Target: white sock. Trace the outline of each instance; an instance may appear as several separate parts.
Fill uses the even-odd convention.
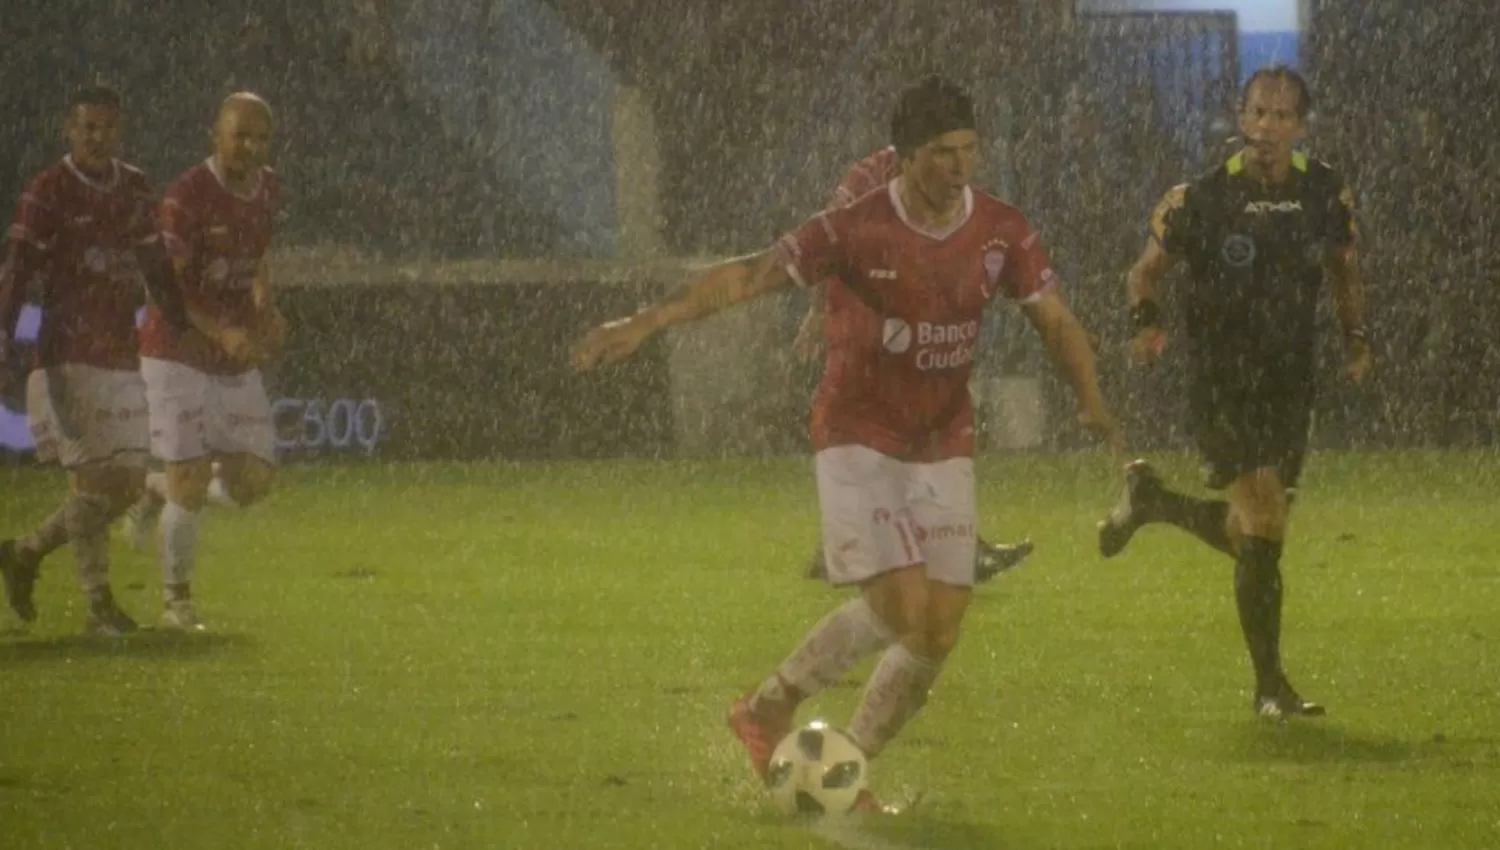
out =
[[[65,507],[66,526],[70,545],[75,554],[79,579],[84,591],[92,595],[108,586],[108,552],[109,530],[111,518],[109,501],[103,497],[84,494],[71,495]]]
[[[219,506],[236,508],[240,505],[231,497],[222,478],[218,475],[216,469],[216,474],[211,478],[207,492],[207,497],[210,502]]]
[[[860,704],[849,726],[849,737],[872,759],[897,735],[905,724],[919,711],[942,668],[942,664],[913,654],[904,644],[898,643],[887,650],[871,675]]]
[[[145,478],[145,489],[164,502],[167,498],[166,477],[165,473],[160,471],[154,471],[148,473]]]
[[[175,502],[168,502],[164,507],[160,521],[162,549],[163,584],[169,600],[187,591],[192,579],[200,513],[190,511]]]
[[[763,684],[752,699],[752,709],[759,701],[782,702],[787,698],[786,687],[794,688],[803,697],[808,697],[833,684],[868,655],[890,645],[896,637],[870,607],[863,596],[852,599],[829,614],[809,632],[802,643]]]

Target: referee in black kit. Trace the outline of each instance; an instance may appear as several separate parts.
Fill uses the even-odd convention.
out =
[[[1155,294],[1158,282],[1179,258],[1189,265],[1184,303],[1190,382],[1191,431],[1205,461],[1209,488],[1226,491],[1227,500],[1195,499],[1170,490],[1144,460],[1129,465],[1124,496],[1099,527],[1100,552],[1107,558],[1119,553],[1142,524],[1160,522],[1176,525],[1235,560],[1235,595],[1239,618],[1255,674],[1254,711],[1276,721],[1292,715],[1323,715],[1323,707],[1300,697],[1283,671],[1280,648],[1283,589],[1280,564],[1289,509],[1289,491],[1296,486],[1306,450],[1314,396],[1315,314],[1326,277],[1343,336],[1349,378],[1362,383],[1373,368],[1363,323],[1364,299],[1357,268],[1352,193],[1332,168],[1296,150],[1311,103],[1307,83],[1293,69],[1277,66],[1257,71],[1245,84],[1239,116],[1244,148],[1201,178],[1169,190],[1150,217],[1151,239],[1127,276],[1134,360],[1152,363],[1167,347]]]

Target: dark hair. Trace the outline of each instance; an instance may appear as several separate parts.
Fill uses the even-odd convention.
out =
[[[1278,80],[1294,87],[1298,94],[1298,117],[1305,119],[1311,110],[1312,100],[1310,89],[1304,77],[1294,69],[1284,64],[1277,64],[1257,69],[1244,84],[1241,94],[1241,106],[1248,102],[1251,89],[1259,79]]]
[[[930,140],[947,132],[976,128],[974,105],[971,97],[958,84],[934,74],[906,88],[900,95],[892,116],[890,130],[892,143],[900,156],[905,157]]]
[[[112,107],[118,109],[122,107],[123,99],[119,91],[109,86],[96,84],[82,87],[74,92],[68,102],[68,112],[70,113],[80,106]]]

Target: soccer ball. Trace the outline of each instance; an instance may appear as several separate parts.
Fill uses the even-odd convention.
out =
[[[863,752],[843,733],[820,721],[815,721],[789,734],[777,745],[771,757],[767,781],[773,803],[788,815],[819,815],[848,813],[867,784],[868,764]]]

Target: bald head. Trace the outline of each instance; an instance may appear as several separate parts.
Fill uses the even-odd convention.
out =
[[[216,156],[226,178],[232,181],[249,180],[267,160],[271,135],[274,129],[274,117],[268,103],[256,94],[241,92],[229,96],[221,104],[212,132]]]
[[[251,92],[246,91],[231,94],[222,101],[216,118],[216,124],[222,121],[231,113],[256,112],[269,124],[274,125],[274,115],[268,102],[258,95]]]

